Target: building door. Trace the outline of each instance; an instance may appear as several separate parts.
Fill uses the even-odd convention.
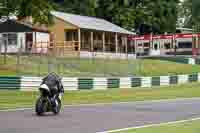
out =
[[[26,51],[29,50],[27,51],[31,51],[31,50],[33,46],[33,33],[26,33],[26,43],[25,47]]]

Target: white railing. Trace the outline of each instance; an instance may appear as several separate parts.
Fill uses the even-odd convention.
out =
[[[134,54],[119,53],[113,53],[99,52],[93,52],[81,51],[80,53],[80,57],[83,58],[103,58],[118,59],[136,59],[136,55]]]

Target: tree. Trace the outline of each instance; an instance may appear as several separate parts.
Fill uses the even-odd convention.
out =
[[[183,20],[183,22],[182,26],[186,28],[192,28],[192,1],[190,0],[183,0],[185,1],[181,2],[181,5],[180,3],[178,10],[179,8],[179,18]]]
[[[81,0],[83,1],[77,0],[70,0],[72,1],[65,0],[64,3],[59,3],[59,10],[64,12],[77,14],[89,16],[93,16],[105,19],[118,25],[124,27],[128,29],[132,29],[134,26],[135,15],[136,17],[137,15],[135,11],[135,4],[140,2],[142,0]]]
[[[116,2],[114,4],[114,9],[113,22],[127,29],[131,30],[135,27],[135,23],[134,19],[135,20],[137,16],[136,11],[136,7],[135,3],[136,1],[134,2],[130,0],[116,0]]]
[[[53,2],[50,0],[0,0],[0,2],[3,8],[0,9],[0,16],[8,16],[12,14],[12,15],[16,15],[19,19],[25,18],[31,16],[32,16],[35,23],[46,24],[51,24],[52,22],[52,17],[50,12],[54,9]]]
[[[153,1],[149,0],[144,0],[144,6],[143,10],[145,18],[144,16],[143,20],[145,24],[146,23],[155,27],[162,33],[167,32],[175,32],[176,28],[177,14],[177,8],[179,1],[180,0],[157,0]]]
[[[176,28],[176,23],[178,15],[177,7],[179,2],[179,0],[153,0],[155,1],[149,0],[80,0],[65,0],[65,2],[61,4],[60,5],[59,10],[61,11],[65,11],[65,12],[78,14],[90,16],[94,16],[105,19],[111,22],[130,30],[135,28],[135,30],[139,28],[141,24],[148,25],[151,27],[155,27],[153,28],[158,30],[154,33],[175,32]]]
[[[157,29],[155,30],[149,30],[151,31],[155,31],[155,33],[174,32],[175,32],[176,28],[177,14],[177,8],[179,1],[180,0],[153,0],[155,1],[149,0],[100,0],[98,5],[98,11],[97,13],[98,17],[102,17],[127,29],[133,29],[133,28],[137,29],[141,27],[141,25],[147,25],[153,29]]]
[[[64,2],[57,4],[59,5],[59,9],[57,10],[63,11],[68,13],[72,13],[77,14],[89,16],[95,16],[96,14],[96,10],[95,12],[97,5],[97,0],[72,0],[68,1],[70,0],[64,0]]]
[[[189,0],[187,0],[187,3],[189,7],[190,10],[191,8],[190,12],[192,12],[191,20],[193,29],[195,32],[200,32],[200,23],[199,25],[200,19],[200,7],[199,9],[200,5],[200,1],[198,0],[192,0],[192,4]]]
[[[97,13],[97,17],[103,18],[107,20],[125,28],[131,30],[135,27],[135,22],[136,18],[140,18],[137,16],[142,14],[138,12],[140,11],[136,9],[141,1],[142,0],[99,0],[98,4]]]
[[[0,10],[0,17],[4,16],[8,16],[7,17],[15,13],[18,7],[18,1],[16,0],[0,0],[0,7],[1,5]]]
[[[96,9],[96,13],[97,17],[103,18],[111,22],[113,22],[114,19],[113,18],[114,10],[115,6],[113,0],[99,0],[98,3],[98,8]]]

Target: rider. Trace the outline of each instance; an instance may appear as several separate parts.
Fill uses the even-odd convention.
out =
[[[49,97],[51,97],[51,101],[53,105],[56,105],[56,101],[54,97],[56,94],[53,94],[55,93],[59,94],[59,97],[61,101],[61,96],[64,92],[64,88],[60,77],[55,73],[51,73],[49,74],[44,78],[43,79],[41,85],[43,84],[47,85],[51,92],[53,93],[52,96]]]

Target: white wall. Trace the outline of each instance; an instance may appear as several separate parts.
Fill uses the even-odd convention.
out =
[[[26,33],[16,33],[17,35],[17,44],[13,45],[8,45],[7,49],[7,53],[17,53],[19,49],[20,48],[21,48],[21,52],[25,52],[26,48]],[[48,43],[50,40],[50,35],[47,33],[43,33],[37,32],[36,35],[36,43],[35,41],[34,43],[35,39],[35,35],[33,32],[33,41],[34,44],[37,43],[37,45],[39,45],[38,47],[41,45],[44,47],[47,47]],[[0,50],[1,52],[5,52],[4,43],[1,39],[0,41]],[[40,50],[42,49],[38,48],[37,51],[42,51]],[[2,34],[0,34],[0,39],[2,36]],[[44,50],[44,51],[48,51],[46,50],[48,49]],[[42,44],[40,43],[43,42]]]
[[[154,39],[153,44],[152,48],[154,49],[150,49],[150,55],[155,56],[157,56],[161,54],[161,41],[159,40],[155,40]],[[156,46],[157,44],[157,48],[156,50]]]
[[[192,38],[178,38],[176,39],[178,44],[179,41],[180,42],[192,42]]]
[[[26,34],[24,33],[18,33],[18,37],[16,38],[18,38],[18,42],[17,49],[20,49],[21,47],[21,52],[25,52],[26,46]]]
[[[21,46],[22,50],[22,53],[25,49],[25,33],[14,33],[12,34],[17,34],[17,39],[16,44],[11,44],[13,45],[9,44],[7,46],[7,53],[14,53],[18,52],[18,51]],[[5,43],[4,45],[5,41],[6,40],[2,41],[4,40],[0,40],[0,46],[1,44],[0,49],[2,53],[5,52]],[[0,34],[0,37],[2,37],[2,34]],[[4,39],[6,39],[5,37]]]
[[[45,33],[37,32],[36,35],[36,41],[39,42],[49,42],[50,41],[50,37],[49,33]]]
[[[37,48],[34,48],[32,52],[37,53],[46,53],[47,52],[47,48],[50,41],[50,34],[49,33],[45,33],[37,32],[35,33],[37,34],[33,33],[33,44],[37,45],[35,47]]]

